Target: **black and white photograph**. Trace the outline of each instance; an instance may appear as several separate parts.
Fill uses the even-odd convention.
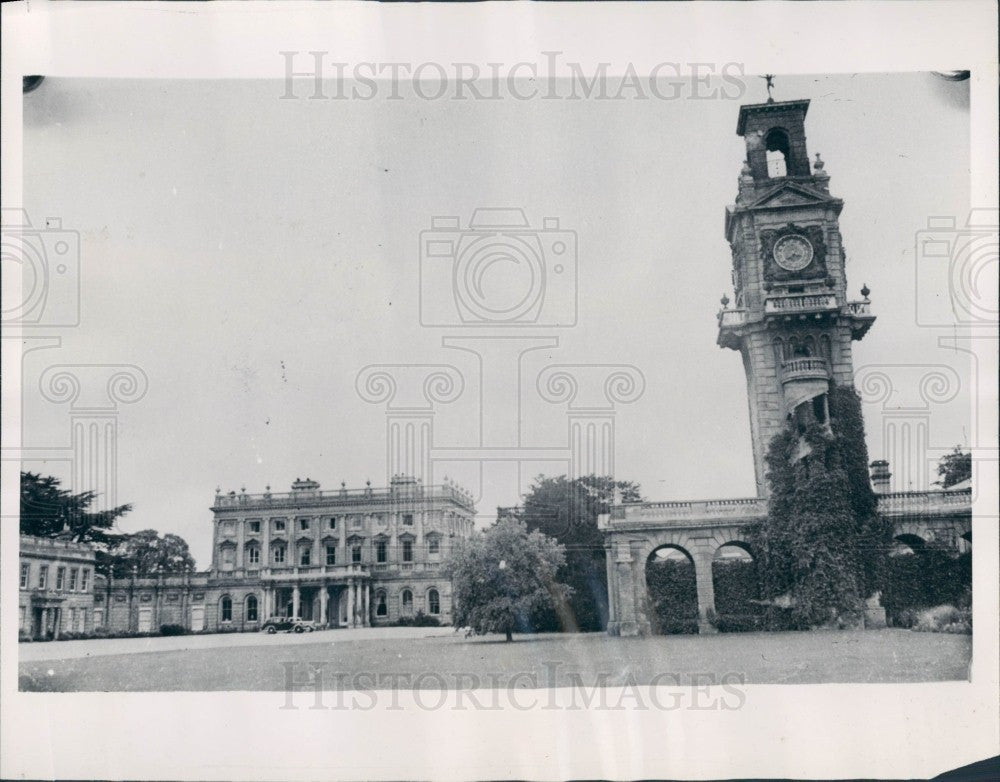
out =
[[[246,3],[241,9],[149,4],[147,18],[133,9],[4,5],[4,136],[3,226],[3,777],[226,779],[924,777],[997,755],[997,356],[996,7],[974,3],[892,3],[881,45],[902,53],[838,51],[830,39],[877,40],[861,7],[780,13],[787,4],[474,4],[470,6]],[[967,44],[946,36],[920,54],[934,10]],[[781,17],[799,35],[753,40]]]

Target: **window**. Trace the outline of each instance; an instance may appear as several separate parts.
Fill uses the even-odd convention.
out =
[[[301,547],[299,554],[299,562],[300,566],[311,566],[311,547]]]
[[[337,527],[337,517],[330,517],[328,523],[328,528],[331,530],[335,530]]]
[[[70,607],[68,613],[68,630],[72,632],[75,628],[76,620],[76,608]]]
[[[432,615],[438,615],[440,612],[440,598],[439,593],[435,588],[428,591],[428,613]]]
[[[278,519],[273,521],[273,528],[275,532],[285,532],[285,520]]]
[[[80,590],[83,592],[87,592],[89,588],[89,577],[90,573],[88,568],[84,568],[81,573],[81,581]]]
[[[440,542],[439,538],[435,537],[428,538],[428,551],[430,555],[434,556],[439,555],[440,551]]]
[[[24,589],[28,587],[30,572],[30,566],[27,562],[20,565],[20,588]]]
[[[47,587],[47,583],[48,565],[42,565],[39,567],[38,588],[40,589],[44,589]]]
[[[247,549],[247,558],[248,564],[253,565],[260,565],[260,549],[256,546],[252,546]]]
[[[383,590],[376,593],[376,616],[380,617],[384,617],[388,615],[386,594]]]
[[[225,622],[232,622],[232,599],[228,596],[224,596],[220,602],[220,621]]]
[[[362,559],[362,549],[360,545],[354,545],[351,550],[352,554],[352,563],[361,563]]]
[[[402,557],[404,562],[413,562],[413,542],[410,540],[404,540],[402,543]]]
[[[84,632],[86,628],[87,616],[87,608],[81,608],[78,610],[77,623],[77,632]]]
[[[304,518],[299,520],[299,527],[300,531],[309,531],[310,527],[310,520]]]
[[[775,128],[768,133],[765,140],[766,151],[767,173],[770,178],[785,177],[788,173],[787,165],[790,154],[790,146],[788,137],[784,130]]]
[[[256,595],[249,595],[246,600],[246,620],[253,622],[258,620],[258,603]]]
[[[70,569],[69,587],[69,591],[74,592],[77,590],[79,571],[77,568]]]
[[[387,543],[384,541],[378,541],[376,544],[376,563],[383,563],[387,562]]]
[[[272,551],[272,559],[273,563],[278,564],[283,564],[285,561],[285,546],[275,546]]]
[[[405,513],[402,517],[402,524],[405,526],[413,526],[414,518],[412,513]]]
[[[331,566],[336,565],[336,550],[337,550],[335,545],[326,545],[326,565]]]
[[[260,533],[261,527],[261,522],[257,520],[253,520],[248,522],[248,526],[249,532],[255,534]]]
[[[413,607],[413,593],[408,589],[404,589],[401,595],[401,610],[404,615],[408,615],[412,613]]]
[[[56,573],[56,590],[59,591],[63,590],[64,586],[65,579],[65,575],[66,567],[58,567]]]

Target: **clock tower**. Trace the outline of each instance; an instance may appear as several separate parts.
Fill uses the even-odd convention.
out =
[[[741,106],[736,133],[745,139],[747,156],[740,174],[736,203],[726,209],[725,232],[732,251],[733,302],[724,295],[719,316],[718,345],[741,352],[746,375],[757,492],[762,498],[768,494],[765,457],[771,439],[790,421],[803,428],[809,421],[829,422],[827,396],[831,384],[853,385],[852,341],[862,339],[874,321],[866,287],[861,289],[862,300],[848,301],[844,249],[838,223],[843,202],[829,193],[829,178],[819,154],[810,166],[804,126],[809,100],[775,101],[769,98],[766,103]]]

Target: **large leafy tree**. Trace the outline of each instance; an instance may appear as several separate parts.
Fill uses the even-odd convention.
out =
[[[186,541],[180,536],[168,533],[161,536],[156,530],[146,529],[129,535],[110,550],[110,572],[113,577],[125,577],[134,572],[140,575],[165,574],[186,572],[194,569],[195,563]]]
[[[566,476],[550,477],[539,475],[523,499],[522,516],[529,530],[536,530],[554,538],[565,547],[565,561],[557,574],[558,579],[572,587],[572,593],[564,605],[557,605],[532,618],[536,629],[561,629],[565,631],[606,629],[608,617],[606,558],[603,537],[597,526],[597,517],[616,501],[632,502],[641,500],[640,487],[632,482],[616,481],[613,477],[592,475],[571,479]]]
[[[124,533],[114,531],[115,521],[133,509],[131,505],[125,504],[107,510],[97,511],[91,509],[98,495],[93,490],[77,493],[62,488],[60,479],[29,472],[21,472],[20,485],[20,532],[25,534],[43,537],[64,537],[79,542],[88,542],[106,545],[117,543],[124,537]]]
[[[796,620],[813,626],[843,617],[853,621],[860,617],[864,599],[882,586],[892,534],[891,522],[879,516],[866,468],[868,462],[859,398],[853,388],[832,387],[829,397],[831,418],[829,429],[815,422],[801,432],[790,427],[772,439],[767,457],[771,494],[767,518],[754,533],[753,541],[761,559],[762,588],[766,597],[789,595]]]
[[[942,488],[948,488],[971,478],[972,466],[972,459],[971,452],[963,452],[960,446],[956,445],[954,449],[939,460],[937,470],[940,480],[934,483],[942,486]]]
[[[570,588],[556,580],[557,571],[564,562],[564,548],[553,539],[537,531],[529,532],[523,521],[513,517],[506,517],[499,520],[487,530],[474,533],[469,539],[460,543],[444,565],[444,574],[452,580],[454,608],[452,621],[456,627],[466,627],[474,634],[501,633],[510,641],[514,632],[528,628],[530,616],[546,606],[563,605],[569,594]]]

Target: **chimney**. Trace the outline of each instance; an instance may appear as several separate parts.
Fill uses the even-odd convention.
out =
[[[884,460],[875,460],[870,465],[870,473],[872,485],[874,492],[878,494],[883,494],[888,492],[891,475],[888,461]]]

